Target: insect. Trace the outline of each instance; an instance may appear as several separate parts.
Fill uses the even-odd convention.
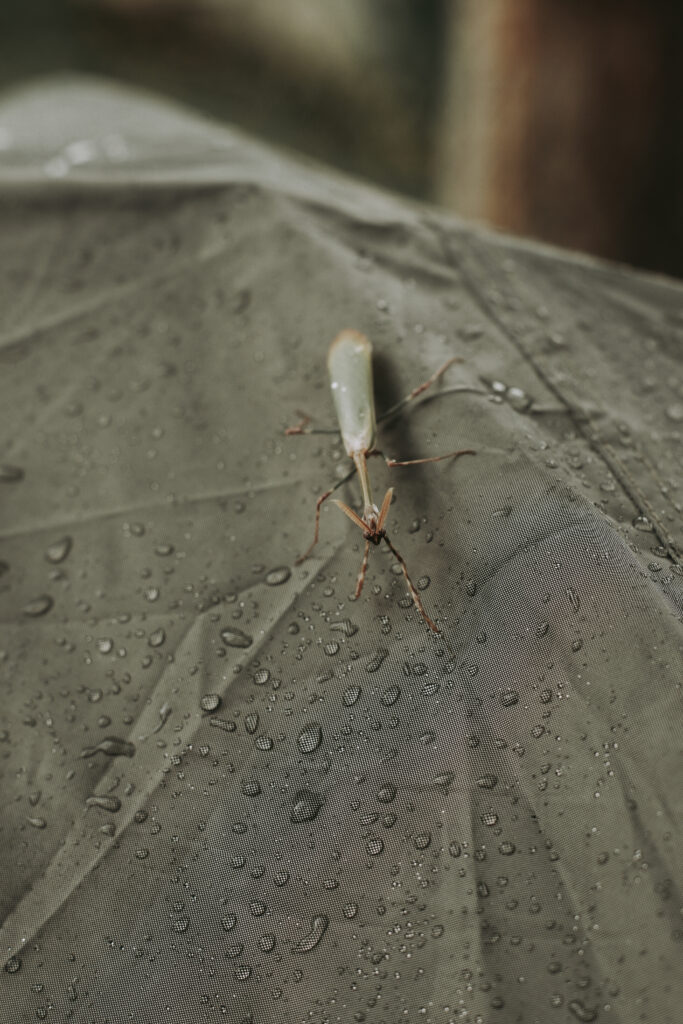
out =
[[[323,503],[357,472],[362,494],[363,510],[361,516],[341,500],[334,499],[335,503],[362,532],[365,542],[364,552],[355,592],[356,599],[360,596],[366,575],[370,545],[379,546],[383,541],[399,563],[414,602],[425,622],[436,633],[441,632],[428,614],[408,572],[406,563],[389,538],[385,527],[394,491],[393,486],[387,490],[379,508],[372,499],[367,461],[370,456],[382,456],[389,468],[410,466],[456,458],[465,454],[476,454],[472,449],[463,449],[432,457],[407,460],[391,459],[374,447],[377,423],[373,395],[372,362],[372,346],[367,337],[357,331],[348,329],[339,333],[330,346],[328,360],[330,383],[343,443],[347,454],[353,463],[352,469],[331,488],[319,497],[316,504],[314,539],[308,549],[295,561],[298,565],[309,556],[319,539],[320,514]],[[385,412],[380,421],[392,418],[408,403],[433,385],[452,364],[461,361],[457,356],[446,362],[426,381]],[[338,432],[314,430],[308,427],[311,417],[304,416],[299,424],[286,430],[287,435]]]

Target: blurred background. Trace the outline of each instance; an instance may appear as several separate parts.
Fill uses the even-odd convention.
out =
[[[675,275],[683,274],[683,91],[681,82],[683,7],[681,0],[158,0],[4,0],[0,9],[0,89],[4,92],[41,74],[74,71],[96,73],[160,92],[287,148],[299,151],[390,188],[441,205],[504,230]]]

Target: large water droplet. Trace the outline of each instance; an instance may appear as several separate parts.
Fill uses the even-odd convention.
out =
[[[53,544],[49,545],[45,553],[45,557],[47,561],[54,564],[58,564],[65,560],[71,551],[72,545],[72,538],[68,536],[64,536]]]
[[[306,789],[298,792],[295,797],[290,816],[290,820],[294,823],[301,823],[314,820],[323,804],[322,798],[317,794],[310,790]]]
[[[224,643],[235,648],[248,648],[253,642],[253,638],[242,631],[234,628],[227,628],[222,630],[220,635]]]
[[[291,952],[296,953],[306,953],[311,951],[318,945],[326,931],[329,923],[329,918],[323,913],[312,918],[311,923],[311,928],[308,934],[301,938],[292,949]]]
[[[24,615],[31,617],[40,617],[50,611],[53,606],[54,602],[52,597],[48,595],[40,595],[27,603],[22,610]]]
[[[297,739],[298,746],[302,753],[311,754],[320,746],[323,737],[322,728],[319,723],[312,722],[306,725],[300,733]]]
[[[287,567],[279,567],[269,571],[265,578],[265,581],[268,586],[277,586],[285,583],[291,576],[291,570]]]

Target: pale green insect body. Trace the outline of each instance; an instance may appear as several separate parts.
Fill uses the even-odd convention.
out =
[[[376,429],[372,369],[372,347],[367,337],[356,330],[344,330],[338,334],[330,348],[328,356],[328,367],[331,389],[344,446],[347,453],[356,465],[362,489],[366,516],[376,519],[378,510],[371,497],[365,456],[374,446]]]

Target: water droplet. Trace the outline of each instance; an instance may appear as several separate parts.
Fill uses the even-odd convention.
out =
[[[258,943],[260,949],[265,953],[269,953],[275,948],[276,942],[276,936],[271,933],[266,933],[259,938]]]
[[[488,811],[481,815],[481,820],[484,825],[491,827],[498,823],[498,816],[494,811]]]
[[[598,1014],[596,1009],[588,1008],[579,1000],[573,1000],[568,1003],[568,1008],[575,1018],[584,1024],[589,1024],[597,1019]]]
[[[501,692],[499,699],[502,706],[509,707],[516,705],[519,701],[519,694],[511,688]]]
[[[86,798],[86,807],[96,807],[111,813],[116,813],[121,807],[121,801],[118,797],[108,795],[98,796],[94,795]]]
[[[325,644],[323,648],[325,654],[331,657],[337,654],[340,649],[340,645],[336,641],[332,641]]]
[[[264,685],[270,680],[271,674],[269,670],[265,668],[261,668],[256,671],[253,677],[254,684],[259,686]]]
[[[297,741],[298,746],[302,753],[311,754],[320,746],[323,736],[322,728],[320,724],[315,722],[311,722],[304,727],[299,734]]]
[[[148,641],[149,646],[155,648],[162,646],[166,639],[165,629],[159,628],[150,634]]]
[[[248,733],[253,735],[257,730],[259,723],[259,717],[258,713],[251,713],[246,715],[244,720],[245,728]]]
[[[373,673],[379,670],[384,661],[389,656],[389,650],[380,647],[375,653],[367,662],[365,666],[367,673]]]
[[[567,597],[568,597],[572,608],[574,612],[578,612],[580,608],[580,599],[576,591],[572,588],[567,588],[566,591]]]
[[[13,955],[8,958],[4,965],[5,972],[9,974],[17,973],[20,969],[22,965],[22,961],[20,957]]]
[[[476,784],[481,788],[490,790],[494,789],[498,782],[498,778],[495,774],[487,773],[476,780]]]
[[[549,624],[547,621],[543,621],[537,626],[536,631],[536,635],[540,637],[544,636],[548,633],[549,629]]]
[[[244,949],[244,944],[239,943],[228,946],[225,951],[225,956],[228,958],[235,958],[241,955]]]
[[[413,841],[416,848],[421,850],[426,849],[430,846],[432,840],[432,836],[431,832],[427,831],[415,835]]]
[[[366,850],[369,855],[373,856],[377,856],[382,853],[384,846],[383,839],[376,837],[369,840],[366,844]]]
[[[353,685],[347,688],[344,693],[342,699],[345,706],[350,707],[354,705],[358,700],[362,692],[361,686]]]
[[[451,841],[449,845],[449,853],[452,857],[456,858],[460,856],[462,852],[462,848],[460,844],[455,841]]]
[[[310,790],[306,789],[298,792],[295,797],[290,816],[290,820],[294,823],[301,823],[314,820],[323,805],[323,800],[319,795]]]
[[[218,694],[210,693],[201,697],[200,702],[200,706],[201,710],[208,713],[216,711],[220,706],[221,702],[221,698]]]
[[[220,633],[223,642],[229,646],[236,648],[248,648],[253,642],[253,638],[249,636],[239,629],[231,628],[226,628]]]
[[[173,929],[176,933],[182,933],[186,931],[189,927],[190,921],[188,917],[181,917],[174,920],[172,925]]]
[[[37,829],[43,829],[46,827],[47,823],[46,819],[42,817],[28,817],[26,819],[31,826]]]
[[[72,537],[65,536],[54,543],[49,545],[45,553],[45,557],[47,561],[54,564],[58,564],[65,560],[71,551],[72,545]]]
[[[388,707],[394,705],[401,695],[401,691],[400,687],[394,685],[387,688],[382,694],[380,699],[383,705]]]
[[[82,758],[89,758],[98,753],[102,753],[108,756],[115,757],[120,756],[133,757],[135,753],[135,746],[132,742],[116,737],[107,737],[96,745],[87,747],[82,750],[79,756]]]
[[[270,737],[266,735],[261,735],[255,740],[255,744],[256,748],[262,751],[268,751],[272,749],[274,745],[273,741]]]
[[[291,571],[288,567],[284,566],[273,569],[266,574],[265,579],[265,583],[269,586],[277,586],[283,584],[289,580],[291,576]]]
[[[641,532],[654,532],[654,526],[647,516],[643,515],[639,515],[632,520],[632,525]]]
[[[475,596],[477,589],[477,583],[473,580],[468,580],[466,584],[466,591],[469,596]]]
[[[427,575],[423,575],[416,580],[416,588],[421,591],[425,590],[429,587],[431,582],[431,578]]]
[[[376,795],[377,800],[382,803],[390,803],[395,799],[397,791],[396,786],[390,783],[386,783],[380,787]]]
[[[14,465],[0,464],[0,483],[16,483],[20,481],[24,478],[24,470],[20,467]]]
[[[48,595],[40,595],[27,603],[22,610],[24,615],[35,618],[44,615],[52,609],[54,602],[52,597]]]
[[[221,919],[221,926],[225,932],[229,932],[233,930],[237,923],[237,918],[235,914],[229,914]]]
[[[352,919],[357,915],[358,911],[358,904],[353,902],[349,902],[344,905],[343,910],[344,917],[348,919]]]
[[[310,931],[292,948],[291,952],[296,953],[307,953],[314,949],[319,943],[324,935],[329,923],[329,918],[323,913],[312,918]]]
[[[247,796],[252,797],[259,795],[262,792],[260,783],[256,780],[248,780],[242,783],[242,793]]]
[[[331,630],[340,632],[348,638],[356,634],[359,627],[348,619],[344,619],[333,623],[330,625]]]
[[[515,844],[509,841],[502,841],[499,845],[499,851],[502,855],[507,856],[512,855],[516,849]]]
[[[208,721],[211,726],[227,732],[234,732],[236,729],[236,722],[232,720],[227,720],[216,717],[213,717]]]

